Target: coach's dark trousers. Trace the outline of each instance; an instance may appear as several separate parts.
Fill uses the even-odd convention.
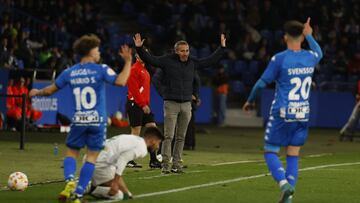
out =
[[[174,136],[175,131],[175,127],[177,127],[173,152],[173,167],[177,168],[181,167],[181,158],[183,150],[185,137],[188,125],[191,118],[191,102],[177,102],[168,100],[164,100],[164,134],[165,138],[162,144],[163,167],[168,169],[170,167],[169,164],[171,157],[171,143]]]

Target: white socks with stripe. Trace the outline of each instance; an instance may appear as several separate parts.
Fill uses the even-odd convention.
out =
[[[114,200],[123,200],[124,195],[122,191],[119,190],[117,194],[111,196],[110,194],[109,196],[110,187],[101,186],[97,186],[93,191],[91,194],[92,195],[99,198],[104,198]]]

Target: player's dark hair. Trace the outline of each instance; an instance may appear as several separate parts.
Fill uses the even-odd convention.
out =
[[[84,35],[78,39],[74,42],[73,47],[74,52],[80,56],[81,57],[83,57],[89,54],[89,53],[92,49],[100,46],[100,43],[101,41],[96,35],[92,34],[87,34],[89,35]]]
[[[284,28],[285,33],[292,37],[296,38],[302,35],[304,27],[303,23],[302,23],[298,21],[293,20],[285,23]]]
[[[147,128],[146,129],[144,135],[144,137],[154,136],[159,139],[162,140],[164,140],[164,136],[160,130],[156,127],[149,127]]]

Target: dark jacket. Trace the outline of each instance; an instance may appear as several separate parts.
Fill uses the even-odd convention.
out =
[[[189,57],[188,62],[181,62],[177,54],[170,54],[157,57],[151,55],[142,48],[137,47],[136,50],[140,57],[144,62],[156,67],[162,69],[164,76],[163,82],[164,86],[162,95],[164,100],[171,100],[180,102],[184,102],[191,101],[194,91],[193,84],[195,75],[195,71],[199,68],[205,68],[213,65],[218,62],[223,55],[225,49],[219,47],[213,54],[208,57],[200,59]]]
[[[161,97],[163,97],[166,87],[165,83],[164,72],[160,69],[158,68],[152,78],[152,82]],[[193,82],[193,90],[192,95],[193,95],[197,98],[199,98],[199,94],[200,90],[201,82],[200,78],[196,70],[195,72],[195,76]]]

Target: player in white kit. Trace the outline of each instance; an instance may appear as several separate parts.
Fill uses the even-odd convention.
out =
[[[118,135],[106,140],[105,149],[100,154],[95,165],[95,171],[92,179],[91,190],[90,194],[94,197],[121,200],[125,200],[133,197],[126,185],[122,177],[123,172],[126,166],[129,161],[145,157],[148,151],[153,151],[158,149],[160,144],[164,137],[162,133],[155,127],[150,127],[146,129],[143,137],[126,134]]]

